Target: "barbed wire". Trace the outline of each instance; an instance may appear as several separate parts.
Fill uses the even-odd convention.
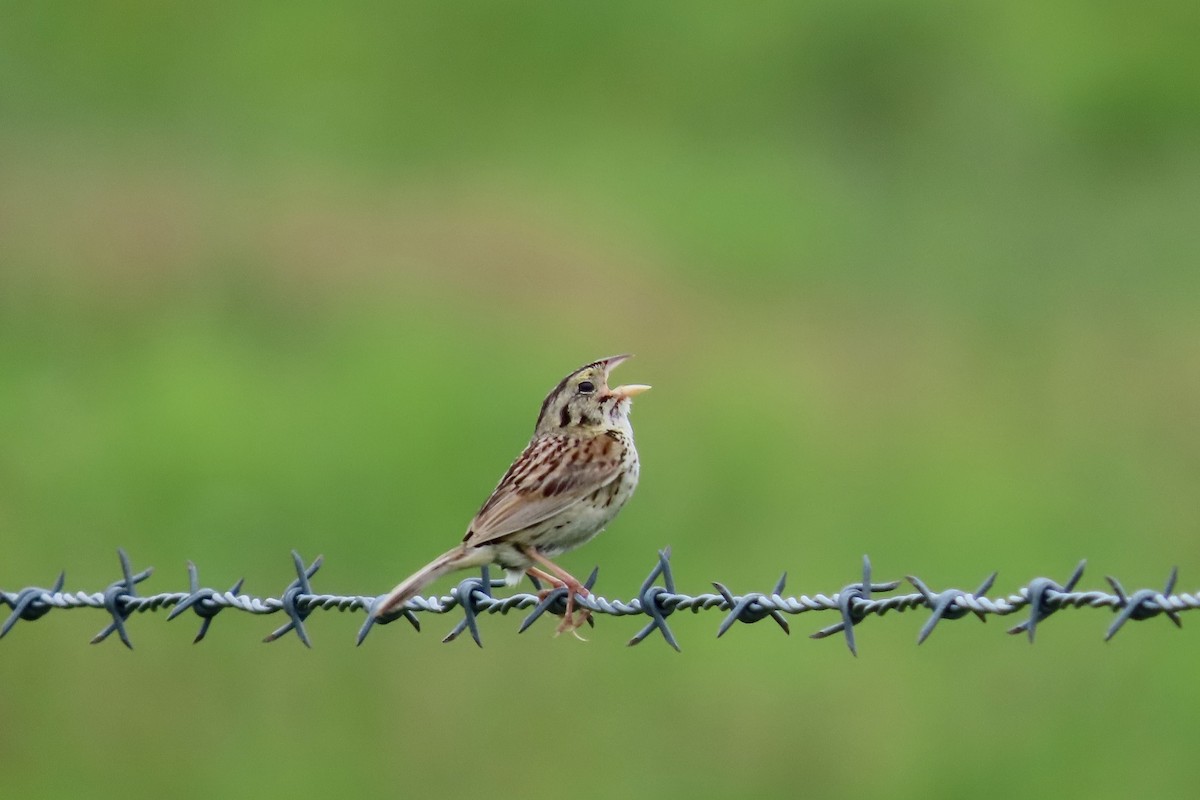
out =
[[[809,635],[818,640],[841,632],[851,653],[857,655],[855,628],[869,617],[923,608],[931,613],[916,638],[921,645],[942,620],[957,620],[972,613],[985,622],[988,615],[1005,616],[1029,609],[1029,617],[1007,631],[1011,634],[1025,633],[1033,643],[1038,626],[1054,613],[1065,608],[1110,608],[1117,614],[1103,637],[1109,641],[1126,623],[1163,615],[1180,627],[1179,612],[1200,608],[1198,593],[1173,593],[1179,572],[1173,567],[1162,591],[1141,588],[1128,594],[1116,577],[1105,576],[1114,593],[1098,590],[1076,591],[1087,561],[1080,561],[1064,585],[1046,577],[1036,577],[1010,595],[987,598],[998,574],[993,571],[973,593],[951,587],[936,592],[914,575],[905,576],[916,592],[876,597],[900,588],[901,580],[874,582],[869,557],[863,557],[861,580],[847,585],[834,595],[785,597],[786,571],[770,593],[754,592],[738,595],[720,583],[712,583],[717,592],[691,595],[677,591],[670,563],[670,548],[659,551],[656,563],[632,600],[611,600],[595,594],[575,597],[574,605],[600,615],[649,617],[649,621],[628,642],[632,647],[658,631],[665,642],[678,651],[680,647],[666,619],[676,611],[725,611],[716,636],[721,637],[737,622],[751,624],[770,618],[787,634],[791,631],[785,616],[818,611],[837,611],[841,619]],[[465,631],[482,647],[478,619],[483,615],[531,609],[518,630],[520,634],[545,614],[565,615],[566,588],[543,590],[535,579],[536,592],[497,597],[491,591],[505,582],[491,580],[486,566],[480,576],[463,579],[448,595],[412,598],[404,608],[378,618],[373,611],[384,595],[340,595],[315,593],[310,582],[323,563],[322,556],[307,565],[297,552],[292,552],[296,576],[277,598],[241,594],[243,579],[224,591],[201,586],[196,565],[188,563],[189,590],[141,596],[136,588],[154,572],[151,568],[135,572],[125,551],[118,551],[123,576],[101,592],[64,592],[65,572],[48,588],[29,586],[14,592],[0,591],[0,600],[12,609],[0,629],[0,640],[20,621],[36,621],[54,609],[102,608],[112,619],[90,642],[96,644],[115,634],[132,650],[125,621],[134,613],[170,608],[168,621],[190,609],[202,620],[194,642],[204,639],[218,613],[228,608],[261,615],[283,613],[289,620],[263,639],[272,642],[293,631],[304,645],[312,647],[304,622],[314,610],[365,611],[367,616],[355,640],[360,646],[374,627],[403,619],[420,632],[419,613],[444,614],[460,608],[463,616],[442,641],[454,641]],[[584,584],[590,592],[598,578],[598,567]]]

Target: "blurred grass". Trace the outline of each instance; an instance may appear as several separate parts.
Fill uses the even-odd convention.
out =
[[[965,8],[938,3],[560,6],[174,6],[131,1],[118,6],[2,4],[0,60],[0,587],[48,582],[65,566],[69,588],[99,589],[116,575],[115,547],[159,568],[148,589],[182,587],[188,558],[218,587],[244,575],[256,594],[282,590],[291,548],[328,557],[316,586],[342,592],[380,591],[454,539],[530,432],[538,401],[567,369],[609,352],[636,351],[624,377],[655,384],[634,414],[645,467],[642,489],[609,532],[563,563],[578,572],[600,563],[603,594],[628,597],[667,543],[683,589],[764,589],[786,568],[793,592],[836,592],[868,551],[880,575],[970,587],[998,567],[1000,592],[1091,558],[1085,584],[1159,585],[1174,562],[1189,589],[1200,520],[1200,326],[1197,322],[1200,92],[1191,5],[1159,2],[1139,11],[1080,3]],[[484,649],[441,644],[438,619],[419,637],[389,627],[354,651],[355,620],[327,613],[310,622],[317,649],[256,644],[274,620],[224,618],[199,648],[183,621],[131,620],[137,651],[83,645],[103,621],[83,611],[17,627],[2,644],[0,770],[5,797],[96,796],[520,791],[527,796],[874,794],[905,797],[1179,793],[1191,787],[1194,636],[1155,619],[1103,646],[1104,613],[1079,611],[1052,620],[1033,649],[967,619],[914,649],[918,615],[867,622],[857,658],[802,636],[826,620],[798,617],[790,640],[757,625],[713,641],[716,618],[677,616],[682,656],[652,642],[626,650],[633,623],[603,619],[587,646],[489,618]]]

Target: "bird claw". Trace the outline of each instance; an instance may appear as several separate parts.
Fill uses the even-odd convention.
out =
[[[594,626],[591,610],[584,608],[575,609],[575,595],[587,597],[591,595],[590,590],[584,585],[580,584],[569,586],[565,584],[540,590],[536,594],[540,603],[545,601],[555,593],[565,591],[566,595],[565,606],[562,619],[555,631],[555,636],[570,632],[578,639],[582,641],[588,640],[578,633],[578,629],[586,624]]]
[[[555,636],[569,632],[581,641],[587,641],[587,639],[578,633],[578,629],[584,625],[592,623],[591,616],[591,611],[586,609],[579,609],[577,614],[573,614],[569,609],[556,629]]]

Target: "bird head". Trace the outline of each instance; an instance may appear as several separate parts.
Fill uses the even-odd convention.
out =
[[[632,355],[619,355],[592,362],[573,371],[552,390],[543,402],[534,435],[581,428],[601,428],[624,423],[631,409],[631,398],[649,389],[649,385],[631,384],[609,388],[608,382],[611,371]]]

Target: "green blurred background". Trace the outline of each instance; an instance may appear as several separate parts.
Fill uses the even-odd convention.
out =
[[[0,588],[49,583],[65,567],[68,589],[98,590],[119,575],[115,548],[158,570],[143,592],[181,590],[190,558],[206,584],[277,595],[290,579],[289,549],[326,556],[318,591],[376,594],[452,543],[529,434],[542,396],[570,369],[604,354],[635,351],[621,378],[655,385],[634,414],[644,468],[640,492],[608,533],[561,562],[579,573],[601,564],[600,594],[628,599],[667,543],[683,592],[765,590],[787,569],[790,593],[837,592],[869,552],[882,579],[917,573],[935,586],[972,587],[994,568],[1002,595],[1041,573],[1064,580],[1079,557],[1091,559],[1083,586],[1159,586],[1177,562],[1185,591],[1200,577],[1200,54],[1196,5],[867,3],[214,4],[0,2]],[[1035,647],[1002,633],[1011,620],[948,623],[917,649],[922,614],[889,615],[861,626],[856,660],[839,640],[809,641],[831,615],[795,616],[790,639],[767,622],[714,639],[719,614],[673,617],[682,655],[655,640],[625,648],[639,620],[602,618],[585,645],[541,625],[517,637],[518,616],[483,620],[486,649],[438,642],[454,618],[425,617],[423,634],[392,625],[353,648],[359,615],[315,613],[308,626],[317,647],[258,641],[279,619],[223,614],[204,644],[193,646],[194,620],[130,619],[135,649],[86,643],[104,616],[80,610],[17,626],[0,645],[0,792],[6,797],[444,796],[619,797],[838,796],[957,797],[1186,795],[1196,787],[1197,631],[1153,619],[1102,643],[1110,612],[1078,610],[1047,622]]]

